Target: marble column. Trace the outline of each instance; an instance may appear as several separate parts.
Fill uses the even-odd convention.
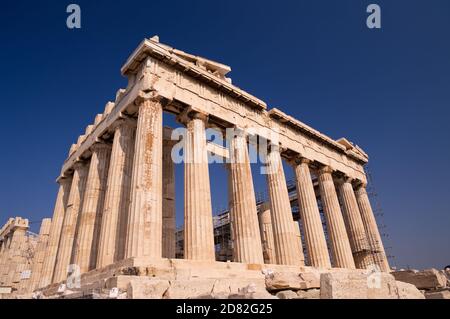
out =
[[[75,234],[77,227],[78,218],[81,207],[81,203],[83,202],[88,169],[88,165],[82,162],[77,162],[74,166],[74,171],[67,206],[61,231],[61,236],[56,260],[56,264],[52,281],[54,283],[58,283],[67,279],[68,267],[70,265],[74,243]]]
[[[185,216],[184,221],[184,258],[186,259],[215,261],[215,253],[212,212],[208,163],[206,141],[205,124],[207,120],[206,115],[195,113],[191,119],[187,121],[187,132],[185,138],[184,153],[185,157],[184,174],[184,212]]]
[[[373,263],[369,245],[361,216],[351,182],[352,182],[352,178],[345,178],[339,182],[339,191],[342,203],[344,220],[346,227],[356,267],[359,269],[365,269]]]
[[[176,231],[175,206],[175,166],[171,154],[172,148],[176,141],[165,139],[163,142],[163,200],[162,241],[162,252],[164,258],[175,258],[175,252],[176,244],[175,235]]]
[[[267,159],[267,175],[268,190],[270,201],[270,208],[272,220],[273,232],[276,256],[278,264],[289,265],[299,265],[300,253],[298,246],[292,239],[294,235],[293,219],[289,196],[281,157],[278,150],[271,150]]]
[[[234,239],[234,250],[233,254],[235,262],[261,264],[264,262],[258,222],[257,208],[251,169],[245,133],[241,130],[237,130],[229,142],[230,144],[230,162],[229,169],[230,195],[232,205],[231,216]]]
[[[140,257],[162,258],[162,142],[163,138],[162,121],[162,114],[163,110],[160,100],[155,100],[146,99],[140,102],[136,134],[135,147],[131,185],[131,200],[128,224],[126,251],[125,258]]]
[[[2,277],[3,273],[4,261],[6,253],[6,238],[2,238],[2,239],[0,242],[0,285],[2,282]]]
[[[234,222],[233,219],[235,215],[233,211],[234,206],[232,192],[232,178],[230,164],[227,159],[224,164],[225,169],[227,173],[227,183],[228,205],[228,218],[230,230],[229,245],[225,244],[226,243],[219,242],[220,246],[220,250],[218,254],[226,255],[228,261],[228,256],[231,255],[230,261],[235,261],[235,251],[234,247],[235,237],[234,230],[235,232],[235,227],[233,227]]]
[[[270,203],[266,202],[260,206],[260,213],[258,214],[260,233],[261,240],[262,244],[264,261],[265,264],[276,264],[276,258],[274,246],[273,229],[271,217],[270,212]]]
[[[29,291],[31,292],[38,288],[39,288],[39,282],[43,273],[43,268],[45,255],[50,232],[51,224],[51,218],[44,218],[41,223],[41,225],[39,233],[38,242],[35,249],[35,253],[33,259],[33,263],[30,281],[29,284]]]
[[[3,239],[3,245],[2,262],[0,266],[0,283],[1,285],[5,285],[6,279],[6,277],[8,273],[9,257],[10,251],[10,243],[11,239],[10,236],[5,236]]]
[[[14,229],[12,234],[10,248],[9,258],[7,266],[8,268],[8,272],[6,278],[6,286],[10,286],[15,284],[19,282],[22,269],[21,266],[26,263],[26,259],[23,253],[24,247],[26,243],[26,232],[29,227],[18,227]]]
[[[128,119],[118,122],[115,130],[114,137],[109,168],[102,221],[97,262],[97,268],[101,268],[109,265],[117,261],[124,259],[125,251],[127,229],[128,215],[130,205],[130,197],[132,166],[134,151],[136,121]]]
[[[12,263],[13,247],[12,242],[13,238],[13,234],[11,232],[7,237],[7,248],[4,260],[4,265],[2,277],[2,281],[3,285],[7,286],[8,284],[8,280],[10,272],[10,267]]]
[[[96,268],[97,255],[102,215],[103,211],[107,176],[111,154],[111,145],[104,143],[96,143],[91,147],[92,155],[90,162],[83,202],[81,208],[79,219],[79,230],[75,239],[73,263],[79,266],[81,274],[88,271]]]
[[[298,221],[293,221],[293,225],[294,229],[293,238],[294,242],[297,244],[298,248],[297,248],[300,253],[299,254],[299,264],[301,265],[305,265],[305,257],[303,251],[303,246],[301,233],[300,229],[300,225]]]
[[[323,207],[327,223],[327,228],[329,233],[331,250],[333,254],[334,266],[340,268],[355,269],[355,264],[353,258],[351,249],[339,203],[332,175],[332,171],[330,167],[323,167],[319,172],[319,187],[321,196],[321,200]]]
[[[55,268],[59,244],[61,236],[62,227],[68,201],[72,181],[72,177],[67,177],[58,180],[59,188],[55,205],[54,210],[47,246],[45,253],[41,276],[39,280],[38,288],[45,287],[51,284]]]
[[[372,256],[375,264],[379,266],[380,270],[385,272],[389,272],[390,268],[384,248],[378,228],[376,221],[368,196],[365,185],[361,185],[355,192],[356,198],[366,233],[372,253]]]
[[[5,235],[2,239],[0,249],[0,286],[4,281],[4,273],[6,272],[5,268],[7,264],[8,255],[8,251],[7,247],[9,243],[8,242],[8,237],[6,236]]]
[[[306,159],[302,158],[297,160],[294,166],[296,178],[297,188],[298,204],[304,232],[304,236],[306,244],[306,248],[310,265],[316,267],[331,268],[331,264],[326,241],[316,197],[309,167],[310,161]]]

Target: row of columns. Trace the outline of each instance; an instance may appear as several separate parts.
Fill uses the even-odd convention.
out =
[[[74,264],[78,266],[81,273],[109,265],[116,261],[131,257],[145,257],[160,258],[162,254],[162,229],[163,225],[162,208],[162,135],[162,106],[158,100],[145,100],[140,104],[138,120],[122,119],[115,123],[113,144],[97,143],[91,148],[92,156],[89,163],[79,162],[75,164],[73,176],[60,179],[60,186],[54,212],[54,221],[51,230],[40,283],[41,287],[66,279],[69,265]],[[167,194],[165,202],[172,201],[163,226],[175,230],[174,217],[173,195]],[[173,256],[175,251],[175,234],[168,239],[173,243],[173,249],[168,242],[164,256]]]
[[[335,267],[364,269],[373,264],[377,265],[382,271],[389,271],[389,267],[385,253],[381,243],[381,238],[371,206],[364,185],[360,185],[355,193],[352,184],[352,180],[348,178],[338,181],[338,188],[342,205],[341,209],[332,174],[332,170],[328,167],[322,167],[318,173],[318,180],[321,200],[329,234],[329,242]],[[330,260],[324,234],[309,167],[310,161],[301,158],[295,165],[299,208],[301,216],[308,255],[312,266],[321,267],[330,267]],[[377,261],[373,256],[378,256]]]
[[[91,147],[92,155],[89,163],[81,161],[74,165],[73,175],[61,179],[41,274],[40,287],[66,280],[68,265],[73,264],[79,265],[81,273],[97,268],[103,267],[121,259],[134,257],[169,258],[175,256],[175,223],[173,163],[170,156],[171,142],[163,142],[162,112],[163,108],[160,99],[144,99],[140,102],[137,122],[132,119],[122,119],[115,123],[113,143],[100,142]],[[304,259],[299,226],[293,222],[289,196],[280,153],[276,151],[268,153],[267,176],[270,206],[271,235],[258,218],[246,137],[241,131],[230,142],[230,156],[232,160],[229,166],[230,186],[230,209],[234,242],[234,261],[250,263],[263,263],[265,259],[288,265],[304,265]],[[329,232],[332,255],[336,267],[350,268],[361,267],[369,263],[368,252],[375,247],[379,253],[377,262],[388,267],[376,224],[366,193],[360,190],[355,194],[349,180],[340,187],[343,205],[341,209],[330,168],[322,168],[319,173],[319,184],[322,202]],[[186,259],[215,260],[215,254],[205,127],[207,123],[207,115],[194,112],[180,119],[186,125],[187,131],[184,141],[185,162],[184,181],[184,212],[184,254]],[[294,164],[296,176],[299,207],[309,261],[312,266],[330,268],[331,264],[312,182],[308,159],[298,159]],[[270,256],[263,256],[262,245],[267,245],[266,237],[274,239]],[[262,243],[260,234],[266,232]]]

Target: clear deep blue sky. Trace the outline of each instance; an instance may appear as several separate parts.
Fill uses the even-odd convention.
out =
[[[52,215],[57,189],[55,181],[70,146],[103,109],[106,102],[114,99],[116,89],[126,86],[126,80],[120,76],[119,68],[142,39],[158,33],[161,41],[182,50],[231,65],[233,83],[264,100],[271,107],[276,107],[334,138],[345,136],[362,147],[370,156],[370,166],[379,200],[384,213],[383,222],[389,235],[385,244],[395,256],[393,263],[400,267],[442,267],[450,263],[450,150],[449,146],[450,88],[450,4],[449,0],[413,1],[400,0],[280,1],[129,1],[75,1],[82,9],[82,30],[66,29],[66,7],[70,1],[9,1],[2,4],[0,19],[1,106],[2,110],[0,172],[0,225],[10,216],[23,216],[35,221]],[[223,167],[211,167],[214,207],[226,206],[226,183]],[[365,26],[367,4],[375,2],[382,7],[382,30],[370,30]],[[177,216],[182,217],[182,168],[177,167]],[[265,190],[264,179],[255,176],[256,189]],[[37,231],[38,224],[33,224],[33,230]]]

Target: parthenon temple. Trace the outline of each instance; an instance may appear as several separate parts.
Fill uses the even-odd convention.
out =
[[[41,230],[33,247],[34,259],[28,263],[18,252],[23,251],[28,221],[19,218],[11,220],[0,230],[0,286],[48,295],[57,294],[65,290],[80,291],[126,287],[139,276],[143,280],[168,280],[172,288],[174,281],[231,278],[226,272],[242,272],[244,281],[257,278],[263,270],[304,272],[313,271],[365,270],[374,267],[384,273],[391,271],[366,188],[367,180],[364,167],[368,162],[368,156],[361,148],[344,138],[334,140],[276,108],[268,108],[266,103],[234,85],[227,75],[231,70],[229,66],[181,51],[159,42],[156,36],[141,42],[121,68],[122,75],[128,78],[128,87],[118,90],[114,102],[108,102],[104,110],[71,147],[57,179],[59,186],[52,218],[43,220]],[[211,154],[224,158],[228,179],[223,179],[223,188],[228,191],[231,252],[222,262],[218,257],[212,205],[208,158]],[[181,142],[183,147],[184,185],[184,225],[181,231],[176,229],[174,146]],[[249,149],[249,143],[254,143],[265,160],[261,165],[265,170],[267,201],[258,201],[255,192]],[[163,114],[172,114],[185,130],[184,136],[174,139],[174,129],[163,125]],[[227,136],[225,145],[220,145],[208,139],[204,131],[212,127]],[[295,178],[290,187],[287,183],[285,167],[292,168]],[[17,279],[24,270],[32,271],[25,285]],[[293,195],[298,209],[297,215],[292,210]],[[181,247],[177,248],[177,234],[181,234]],[[231,138],[224,133],[228,130],[235,132]],[[76,288],[71,288],[77,280],[79,274],[80,282]]]

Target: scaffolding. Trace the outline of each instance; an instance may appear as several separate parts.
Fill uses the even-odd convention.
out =
[[[365,165],[364,169],[367,179],[367,191],[377,223],[380,234],[383,242],[386,255],[391,266],[395,264],[395,257],[392,252],[392,246],[390,246],[390,239],[387,226],[384,219],[384,213],[380,202],[378,193],[376,191],[371,170],[369,165]]]

